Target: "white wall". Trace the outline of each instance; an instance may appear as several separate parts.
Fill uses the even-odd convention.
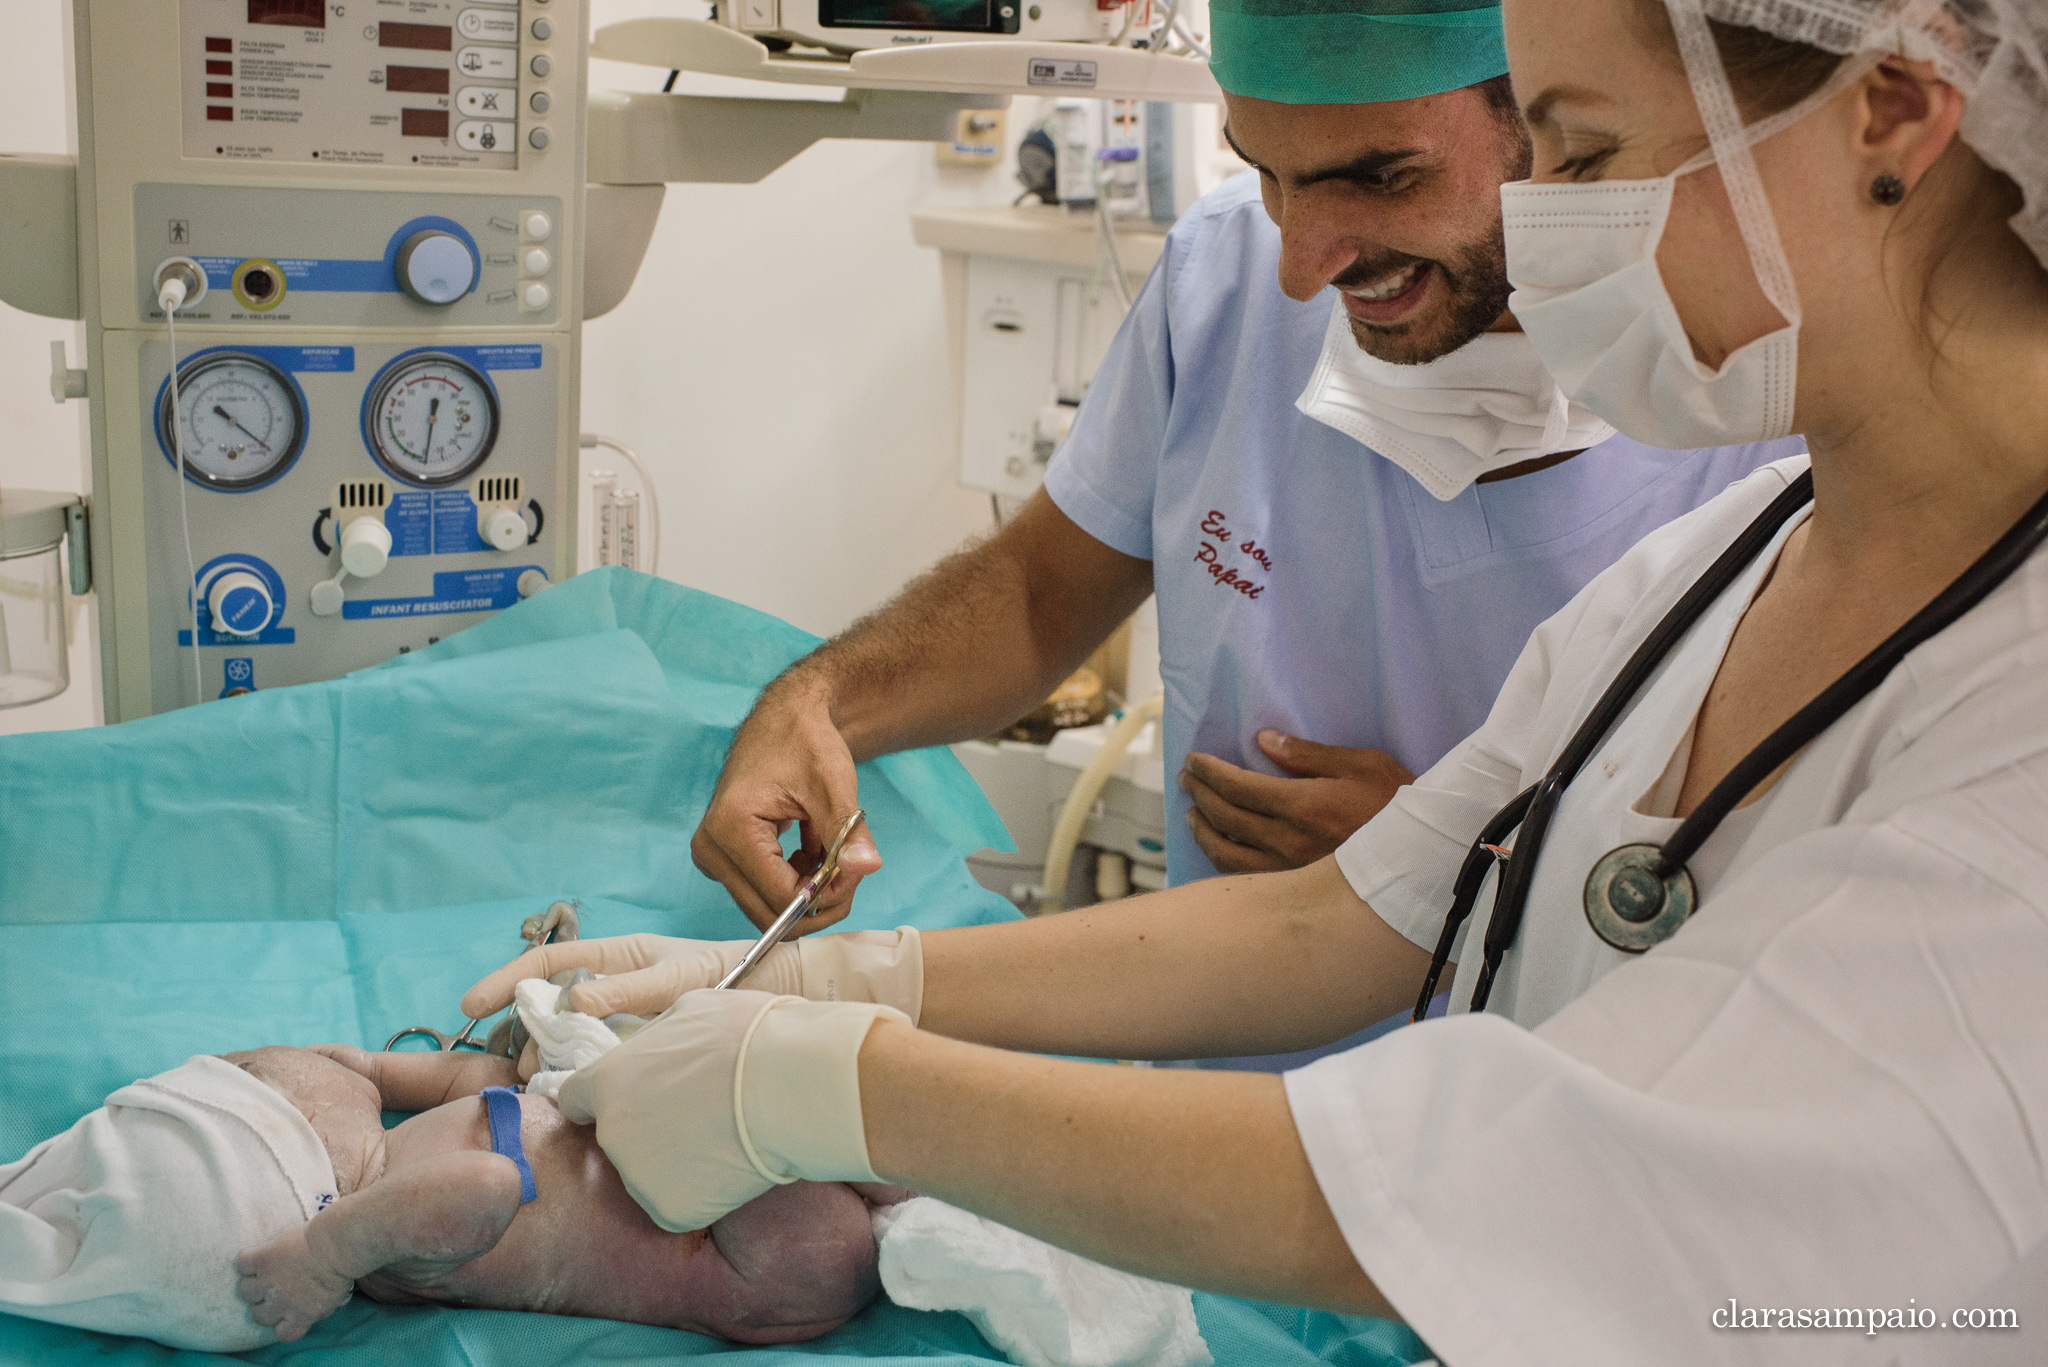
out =
[[[756,606],[822,635],[841,628],[990,520],[988,498],[958,485],[957,437],[944,393],[949,376],[938,253],[913,243],[908,212],[926,204],[1007,203],[1018,194],[1009,163],[988,169],[940,166],[930,144],[834,141],[818,144],[756,186],[671,185],[647,262],[625,304],[585,327],[583,427],[624,441],[654,465],[663,518],[660,572],[669,578]],[[594,60],[591,89],[659,89],[666,72]],[[704,11],[672,0],[593,0],[595,25],[646,14]],[[684,75],[677,91],[790,97],[801,90]]]

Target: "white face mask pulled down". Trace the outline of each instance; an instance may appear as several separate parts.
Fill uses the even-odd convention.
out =
[[[1679,449],[1775,440],[1792,432],[1800,310],[1796,290],[1750,148],[1814,110],[1877,64],[1876,53],[1845,61],[1822,89],[1779,114],[1743,128],[1699,0],[1665,0],[1711,147],[1664,178],[1587,184],[1512,182],[1501,187],[1508,276],[1514,289],[1509,306],[1562,389],[1631,437],[1651,446]],[[1698,360],[1655,263],[1679,177],[1718,163],[1756,278],[1786,325],[1733,350],[1715,370]]]
[[[1334,308],[1320,359],[1296,406],[1303,414],[1358,440],[1402,468],[1438,500],[1453,500],[1484,474],[1546,455],[1586,448],[1612,436],[1614,430],[1584,406],[1570,402],[1543,365],[1528,338],[1520,333],[1485,333],[1449,355],[1421,365],[1396,365],[1368,355],[1356,343],[1341,299]]]

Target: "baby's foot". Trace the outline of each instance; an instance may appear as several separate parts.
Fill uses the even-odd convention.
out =
[[[257,1324],[274,1328],[279,1342],[293,1342],[303,1337],[313,1325],[339,1309],[352,1296],[353,1280],[326,1267],[309,1248],[304,1226],[267,1244],[240,1253],[235,1264],[241,1276],[237,1294],[250,1305],[250,1315]]]

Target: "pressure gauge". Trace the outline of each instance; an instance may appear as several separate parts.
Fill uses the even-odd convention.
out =
[[[167,458],[175,451],[182,454],[185,472],[196,481],[220,490],[246,490],[262,485],[283,472],[299,454],[305,442],[306,414],[303,396],[289,377],[270,362],[246,353],[223,351],[197,356],[179,369],[177,386],[165,384],[158,410],[159,436]]]
[[[488,457],[497,435],[499,412],[495,392],[482,374],[465,362],[444,353],[422,352],[399,358],[380,372],[367,397],[364,416],[367,440],[376,459],[395,476],[418,485],[445,485],[464,479]]]

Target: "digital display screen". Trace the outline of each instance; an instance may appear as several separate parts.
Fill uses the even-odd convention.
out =
[[[401,136],[416,137],[446,138],[449,134],[450,115],[447,110],[406,108],[401,111]]]
[[[995,0],[818,0],[819,24],[825,27],[881,28],[981,33],[1015,32],[1014,18],[1007,25],[997,16]]]
[[[383,22],[378,25],[380,47],[428,51],[452,51],[453,28],[444,26]]]
[[[326,0],[247,0],[247,22],[252,25],[272,25],[319,29],[325,27],[326,11]]]
[[[388,91],[400,93],[448,94],[450,87],[450,74],[447,68],[425,68],[393,65],[386,68],[385,86]]]

